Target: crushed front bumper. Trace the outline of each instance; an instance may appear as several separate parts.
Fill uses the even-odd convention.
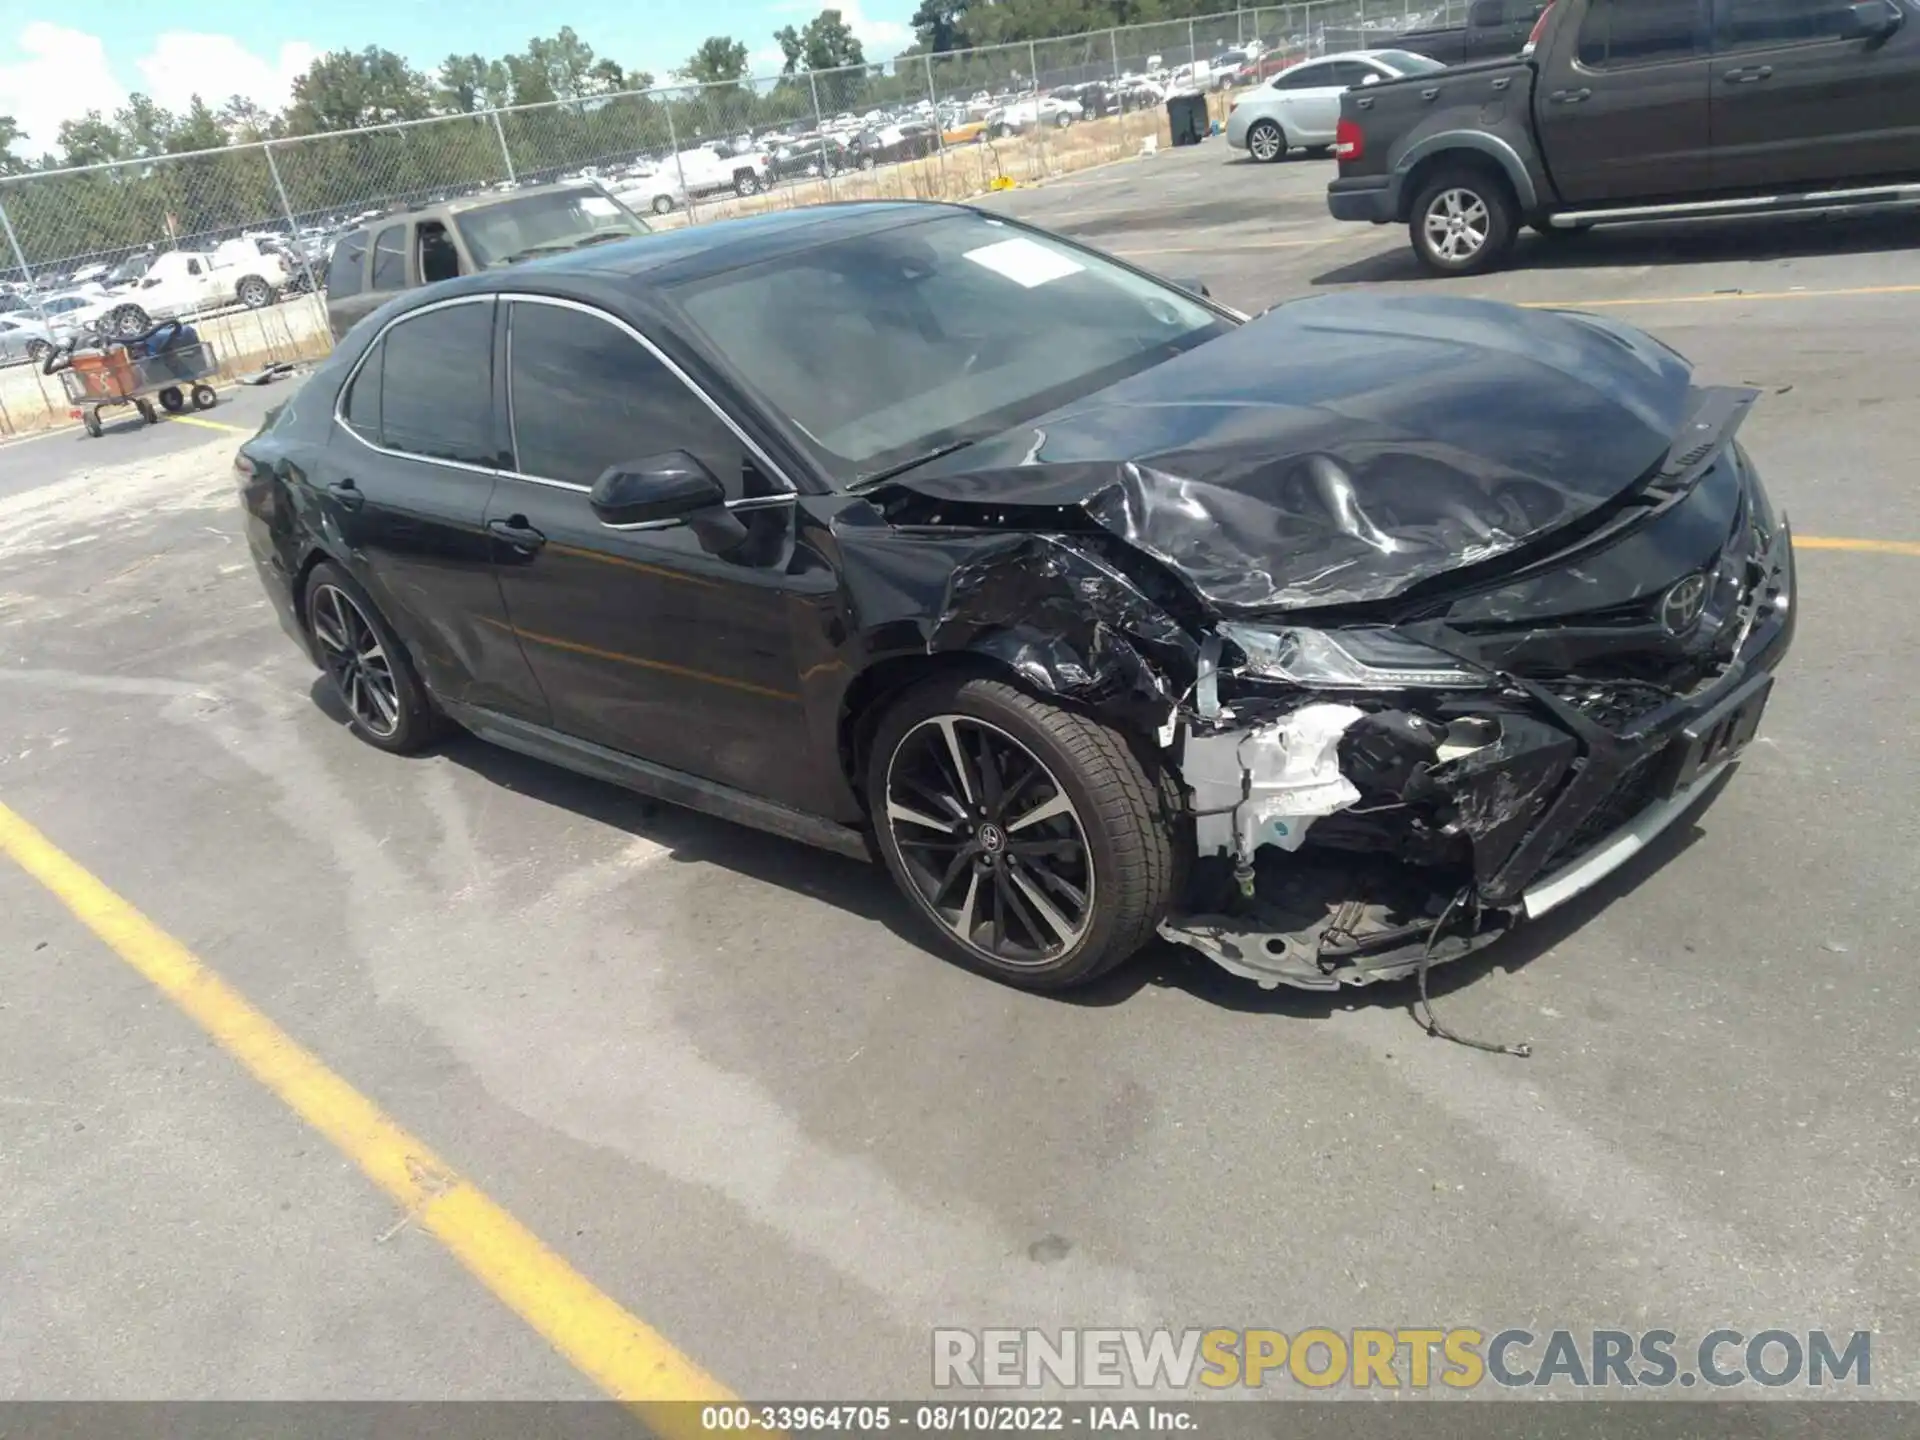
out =
[[[1546,684],[1524,681],[1484,712],[1502,719],[1502,742],[1440,772],[1455,838],[1470,840],[1471,860],[1451,873],[1404,864],[1387,875],[1356,883],[1355,857],[1261,848],[1248,894],[1222,914],[1174,915],[1160,927],[1163,935],[1270,989],[1282,984],[1321,991],[1407,977],[1422,965],[1460,958],[1597,885],[1696,807],[1737,761],[1760,724],[1775,670],[1792,643],[1798,612],[1791,533],[1783,521],[1758,556],[1763,577],[1733,621],[1741,627],[1733,652],[1695,689],[1623,724],[1604,725]]]

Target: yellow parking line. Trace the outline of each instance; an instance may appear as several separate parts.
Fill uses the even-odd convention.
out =
[[[1521,308],[1581,309],[1715,303],[1736,303],[1744,301],[1771,301],[1920,294],[1920,284],[1897,285],[1819,290],[1802,290],[1763,292],[1732,292],[1671,296],[1528,302],[1521,302]]]
[[[1848,551],[1891,554],[1920,557],[1920,542],[1831,537],[1813,537],[1796,535],[1793,542],[1796,549]]]
[[[321,1133],[403,1208],[409,1221],[435,1236],[467,1269],[569,1361],[616,1399],[631,1403],[657,1432],[691,1439],[699,1433],[698,1408],[667,1404],[676,1401],[730,1401],[735,1397],[662,1336],[595,1287],[533,1233],[305,1049],[201,961],[7,807],[0,803],[0,853],[9,857],[299,1116]]]
[[[172,423],[180,423],[239,434],[247,434],[252,433],[243,427],[190,415],[172,415],[167,418]]]

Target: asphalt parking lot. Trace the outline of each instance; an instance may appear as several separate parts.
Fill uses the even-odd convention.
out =
[[[1255,167],[1213,142],[991,201],[1254,309],[1342,284],[1604,308],[1675,343],[1709,378],[1764,388],[1744,438],[1802,539],[1800,631],[1757,744],[1713,800],[1599,890],[1433,984],[1450,1025],[1535,1046],[1524,1062],[1431,1041],[1408,1018],[1405,985],[1331,998],[1259,992],[1167,947],[1071,1002],[1003,990],[925,953],[879,871],[635,798],[465,739],[409,762],[353,740],[276,626],[248,562],[232,495],[230,451],[284,389],[234,393],[202,420],[0,447],[0,805],[84,871],[51,887],[23,870],[17,822],[0,879],[0,1398],[564,1398],[599,1393],[574,1352],[591,1307],[540,1311],[542,1331],[430,1211],[400,1208],[362,1173],[388,1139],[328,1143],[300,1111],[232,1058],[241,1013],[182,980],[199,1024],[123,955],[166,958],[112,900],[125,901],[549,1247],[545,1253],[743,1396],[842,1399],[927,1393],[932,1326],[1435,1326],[1874,1331],[1873,1393],[1920,1399],[1920,1149],[1916,706],[1920,415],[1920,214],[1528,238],[1512,272],[1467,282],[1419,279],[1402,231],[1335,225],[1324,213],[1325,162]]]

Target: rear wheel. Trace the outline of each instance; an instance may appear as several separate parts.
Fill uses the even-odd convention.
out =
[[[240,281],[236,289],[236,297],[242,305],[250,309],[262,308],[271,303],[273,296],[273,289],[264,278],[257,276],[247,276]]]
[[[185,399],[180,389],[175,386],[169,386],[158,392],[158,398],[162,408],[170,413],[178,413],[185,408]]]
[[[744,171],[736,176],[734,188],[737,195],[743,198],[756,194],[760,188],[758,180],[751,171]]]
[[[193,386],[191,392],[191,398],[194,408],[203,410],[213,407],[217,401],[217,392],[209,385],[201,383]]]
[[[136,407],[144,423],[150,425],[157,424],[160,418],[159,414],[153,402],[143,397],[135,400]]]
[[[1247,132],[1248,150],[1253,159],[1262,163],[1274,163],[1284,158],[1288,150],[1286,138],[1280,124],[1271,120],[1259,120]]]
[[[669,214],[675,207],[675,203],[671,195],[662,194],[654,197],[651,208],[655,214],[662,215]]]
[[[1446,275],[1465,275],[1485,272],[1502,262],[1515,246],[1518,211],[1504,180],[1476,168],[1442,171],[1424,187],[1414,201],[1409,225],[1416,254],[1431,272]]]
[[[1082,715],[1051,705],[999,680],[955,675],[930,680],[901,699],[880,724],[869,765],[868,798],[879,848],[897,885],[931,928],[946,953],[978,970],[1023,988],[1057,991],[1089,980],[1127,959],[1149,941],[1177,892],[1176,826],[1168,795],[1118,733]]]
[[[305,586],[304,615],[323,668],[357,735],[372,746],[397,754],[414,753],[431,743],[440,731],[440,720],[400,643],[375,606],[355,582],[330,561],[314,567]]]
[[[96,438],[102,437],[103,428],[97,407],[88,406],[82,413],[82,419],[83,425],[89,435]]]

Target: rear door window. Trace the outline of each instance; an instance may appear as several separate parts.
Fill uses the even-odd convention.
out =
[[[1594,0],[1583,20],[1577,42],[1579,63],[1593,69],[1619,68],[1687,59],[1703,55],[1707,49],[1699,5],[1693,0]]]
[[[1716,11],[1716,49],[1729,50],[1811,43],[1843,38],[1850,5],[1823,0],[1718,0]]]
[[[365,260],[368,236],[363,230],[344,236],[336,246],[328,267],[326,285],[329,296],[337,299],[359,294],[363,288]]]
[[[396,291],[406,288],[405,224],[388,227],[379,232],[375,242],[372,272],[369,288],[374,291]]]
[[[1333,66],[1324,64],[1298,66],[1275,79],[1272,87],[1277,90],[1294,90],[1327,86],[1333,83]]]
[[[395,323],[384,336],[379,418],[382,445],[416,457],[492,467],[498,463],[492,405],[492,300],[455,303],[420,313]]]

